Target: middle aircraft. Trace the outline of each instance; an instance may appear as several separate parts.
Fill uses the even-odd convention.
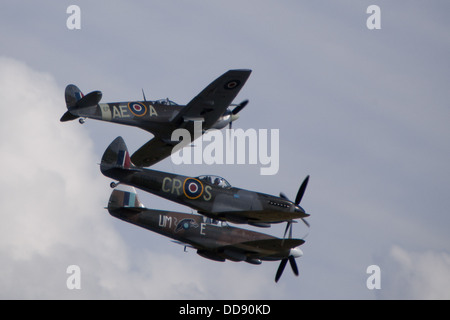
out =
[[[149,141],[133,154],[131,159],[136,166],[143,167],[148,167],[170,156],[173,149],[180,141],[171,139],[172,134],[175,129],[182,128],[188,130],[192,137],[198,137],[194,132],[195,122],[202,122],[202,129],[200,135],[210,129],[221,129],[227,126],[231,128],[232,122],[239,117],[238,113],[247,105],[248,99],[237,105],[233,105],[232,102],[244,85],[251,74],[251,70],[240,69],[228,71],[211,83],[186,105],[179,105],[168,99],[153,101],[147,101],[144,94],[144,101],[133,101],[110,103],[99,103],[103,94],[99,91],[94,91],[84,96],[80,89],[72,83],[65,88],[65,97],[67,110],[59,121],[64,122],[81,118],[79,123],[84,123],[84,119],[88,118],[138,127],[153,134],[154,138]],[[185,141],[179,146],[186,146],[189,142]],[[236,106],[233,110],[229,110],[230,106]]]
[[[282,192],[279,197],[233,187],[222,177],[208,175],[196,177],[191,177],[136,167],[131,161],[126,144],[121,137],[117,137],[109,146],[103,154],[100,166],[101,171],[105,176],[119,181],[119,183],[110,183],[113,188],[120,183],[136,187],[148,192],[177,203],[188,206],[203,215],[211,218],[241,224],[248,224],[260,227],[269,227],[273,223],[288,222],[285,234],[295,219],[300,219],[309,226],[304,219],[310,215],[299,205],[307,186],[309,175],[303,182],[298,191],[295,202],[290,201]]]

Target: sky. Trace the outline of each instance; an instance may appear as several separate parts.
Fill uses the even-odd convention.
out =
[[[446,14],[450,8],[448,1],[252,1],[57,1],[4,1],[0,3],[0,145],[3,155],[1,162],[0,247],[0,299],[450,299],[450,199],[448,195],[450,179],[450,102],[448,57],[450,53],[449,22]],[[294,237],[304,238],[303,256],[297,260],[301,276],[295,277],[288,265],[279,283],[273,282],[278,262],[265,262],[259,266],[228,261],[224,263],[209,261],[157,234],[113,218],[105,209],[110,194],[109,179],[101,175],[98,164],[105,149],[116,136],[122,136],[132,152],[151,138],[151,134],[139,129],[91,120],[82,125],[76,121],[65,123],[58,122],[65,110],[64,87],[73,82],[85,93],[101,89],[104,102],[141,100],[143,88],[148,99],[167,98],[184,105],[219,75],[236,68],[252,69],[252,74],[234,102],[250,101],[232,128],[279,130],[280,166],[276,175],[260,175],[260,165],[174,165],[169,158],[155,165],[154,169],[194,176],[208,174],[222,175],[234,186],[275,195],[283,192],[293,200],[306,174],[312,176],[301,204],[311,216],[309,230],[301,222],[294,225]],[[137,191],[142,203],[151,208],[192,212],[189,208]],[[77,264],[81,271],[81,289],[67,288],[67,267]],[[80,7],[80,29],[69,30],[67,8],[74,3]],[[380,29],[368,29],[369,5],[380,7]],[[379,266],[380,289],[368,289],[368,266]],[[256,230],[281,237],[285,224]]]

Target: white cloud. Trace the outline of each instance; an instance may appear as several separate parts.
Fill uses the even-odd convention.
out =
[[[36,297],[46,298],[59,296],[60,288],[65,286],[65,275],[66,267],[71,264],[92,264],[93,256],[98,256],[97,267],[106,261],[117,267],[122,267],[124,255],[124,247],[120,239],[114,232],[109,221],[105,221],[104,202],[107,196],[93,154],[90,139],[82,130],[75,130],[74,126],[61,124],[58,120],[65,108],[63,93],[50,75],[34,71],[19,61],[0,57],[0,99],[2,103],[1,131],[2,137],[0,144],[3,155],[0,168],[2,201],[1,208],[2,222],[0,226],[0,256],[4,270],[0,277],[1,297],[31,298]],[[53,276],[59,272],[63,275],[61,279],[61,285],[44,292],[40,292],[51,284]],[[107,256],[115,253],[117,260]]]
[[[65,110],[63,90],[55,82],[51,75],[35,71],[16,59],[0,57],[0,100],[2,104],[0,122],[2,159],[0,168],[1,184],[0,262],[2,269],[0,276],[0,298],[26,299],[131,298],[183,299],[198,298],[263,298],[273,285],[273,276],[277,266],[269,263],[267,267],[261,266],[257,273],[251,272],[255,266],[231,263],[218,263],[205,260],[196,255],[194,249],[185,255],[181,246],[177,255],[163,252],[153,243],[148,243],[148,249],[135,250],[126,244],[113,223],[114,219],[104,209],[110,191],[108,183],[99,171],[91,140],[85,129],[76,123],[60,123],[59,118]],[[74,264],[81,268],[81,290],[70,290],[66,287],[67,267]],[[169,249],[172,244],[167,239],[156,236]],[[281,298],[284,293],[281,289],[278,293]]]
[[[406,250],[398,246],[393,246],[390,251],[389,255],[381,268],[381,289],[379,292],[379,296],[384,299],[450,299],[450,292],[448,288],[450,287],[450,254],[431,250],[416,252]]]

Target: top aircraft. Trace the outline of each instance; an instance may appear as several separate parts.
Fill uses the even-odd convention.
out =
[[[103,94],[99,91],[94,91],[84,96],[77,86],[70,84],[65,88],[65,100],[68,111],[59,120],[63,122],[80,118],[80,123],[84,123],[85,118],[107,121],[140,128],[153,134],[154,138],[150,140],[134,153],[131,157],[132,162],[139,167],[148,167],[164,159],[170,155],[175,145],[182,141],[173,141],[171,137],[174,130],[181,128],[188,130],[192,137],[198,138],[198,133],[194,131],[194,122],[200,121],[202,125],[202,134],[209,129],[221,129],[230,125],[239,117],[238,113],[247,105],[248,99],[237,105],[232,102],[244,85],[251,74],[251,70],[240,69],[228,71],[212,82],[186,105],[179,105],[168,98],[154,101],[147,101],[144,94],[144,101],[133,101],[106,103],[99,103]],[[234,106],[233,111],[228,107]],[[186,142],[181,146],[187,146]]]

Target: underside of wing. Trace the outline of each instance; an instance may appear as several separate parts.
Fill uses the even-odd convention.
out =
[[[269,256],[275,256],[278,254],[282,254],[287,251],[298,246],[302,245],[305,241],[301,239],[283,239],[275,238],[273,239],[267,239],[251,241],[244,242],[231,245],[227,246],[227,248],[244,252],[252,256],[262,257],[261,258]]]
[[[135,152],[131,157],[131,162],[135,165],[139,167],[147,167],[152,165],[162,160],[171,155],[174,145],[162,140],[156,137],[146,143]]]
[[[291,220],[298,219],[301,217],[297,212],[282,212],[274,210],[250,210],[246,211],[230,211],[214,212],[211,216],[217,216],[218,218],[236,223],[279,223]]]
[[[206,130],[210,128],[224,113],[242,88],[250,75],[251,70],[230,70],[215,80],[189,102],[173,120],[173,123],[178,126],[181,126],[183,122],[194,120],[199,120],[203,121],[203,129]]]

